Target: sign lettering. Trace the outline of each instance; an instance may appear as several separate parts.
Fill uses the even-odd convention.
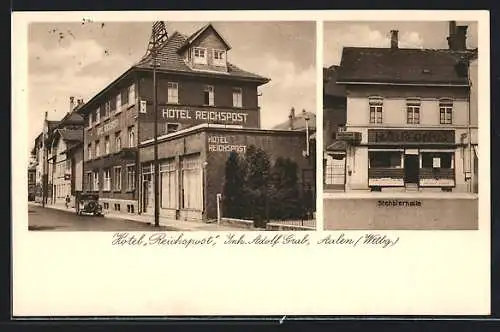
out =
[[[376,203],[378,207],[420,207],[422,206],[422,202],[417,200],[417,201],[396,200],[380,200]]]
[[[245,153],[246,149],[246,145],[243,145],[231,144],[226,136],[209,136],[208,139],[208,151],[211,152],[229,152],[234,151],[238,153]]]
[[[455,143],[455,135],[454,130],[388,130],[368,129],[368,142],[371,143],[440,143]]]
[[[165,119],[193,119],[198,120],[218,122],[237,123],[246,123],[248,114],[247,113],[243,113],[227,111],[210,111],[198,110],[162,108],[162,117]]]
[[[112,121],[104,123],[105,124],[101,127],[99,127],[96,129],[97,135],[100,135],[104,133],[112,130],[117,127],[119,123],[118,119],[117,119],[112,120]]]

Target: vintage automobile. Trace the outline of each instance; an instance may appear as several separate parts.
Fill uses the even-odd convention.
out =
[[[102,210],[102,206],[99,202],[99,195],[91,193],[85,193],[77,192],[76,195],[75,207],[77,215],[85,215],[104,216]]]

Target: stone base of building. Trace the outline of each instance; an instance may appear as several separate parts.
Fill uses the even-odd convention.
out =
[[[103,206],[103,212],[114,213],[132,214],[137,215],[138,213],[138,202],[134,200],[108,199],[110,198],[100,198],[99,201]]]
[[[196,210],[184,210],[168,209],[160,208],[160,217],[163,218],[175,220],[192,221],[200,222],[204,222],[204,217],[202,211]],[[154,207],[148,207],[145,212],[141,214],[149,216],[154,216]]]
[[[403,194],[393,193],[373,193],[353,195],[353,197],[329,196],[325,195],[324,204],[324,230],[478,230],[478,200],[477,195],[470,194],[430,193],[418,193],[414,194],[408,193]]]

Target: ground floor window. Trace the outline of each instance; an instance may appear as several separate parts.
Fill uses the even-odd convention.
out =
[[[327,185],[343,185],[345,182],[345,162],[346,160],[344,155],[342,159],[338,157],[335,158],[329,154],[325,159],[324,170],[324,183]]]
[[[422,164],[421,168],[434,168],[449,169],[454,168],[453,158],[454,160],[454,154],[449,152],[421,152]]]
[[[178,187],[177,174],[177,170],[175,164],[175,160],[169,160],[171,161],[163,162],[160,166],[160,177],[161,191],[160,189],[161,200],[160,200],[162,208],[177,208]]]
[[[98,191],[99,189],[99,171],[94,171],[93,174],[93,181],[92,190],[94,191]]]
[[[106,169],[104,170],[103,183],[103,190],[106,191],[110,191],[111,189],[111,174],[110,169]]]
[[[121,167],[119,166],[115,167],[114,166],[113,182],[113,186],[115,191],[121,191],[121,186],[122,180],[121,173]]]
[[[369,151],[369,168],[402,168],[402,151]]]
[[[191,209],[202,210],[203,208],[202,191],[203,193],[202,182],[202,171],[201,162],[199,156],[196,156],[183,158],[181,163],[182,193],[182,208],[187,209]]]
[[[127,165],[127,190],[131,191],[135,189],[136,176],[135,171],[135,165]]]

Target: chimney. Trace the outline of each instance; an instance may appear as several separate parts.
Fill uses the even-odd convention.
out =
[[[455,43],[456,41],[456,50],[460,51],[464,51],[467,49],[466,44],[467,32],[468,26],[458,26],[456,32],[455,39],[456,37]]]
[[[294,129],[295,111],[294,107],[293,106],[290,111],[289,118],[289,129],[292,130]]]
[[[48,113],[46,110],[45,115],[45,120],[49,119],[48,118]]]
[[[398,49],[398,30],[391,30],[391,49]]]
[[[72,95],[70,98],[70,113],[72,112],[75,106],[74,103],[74,99],[75,99]]]

